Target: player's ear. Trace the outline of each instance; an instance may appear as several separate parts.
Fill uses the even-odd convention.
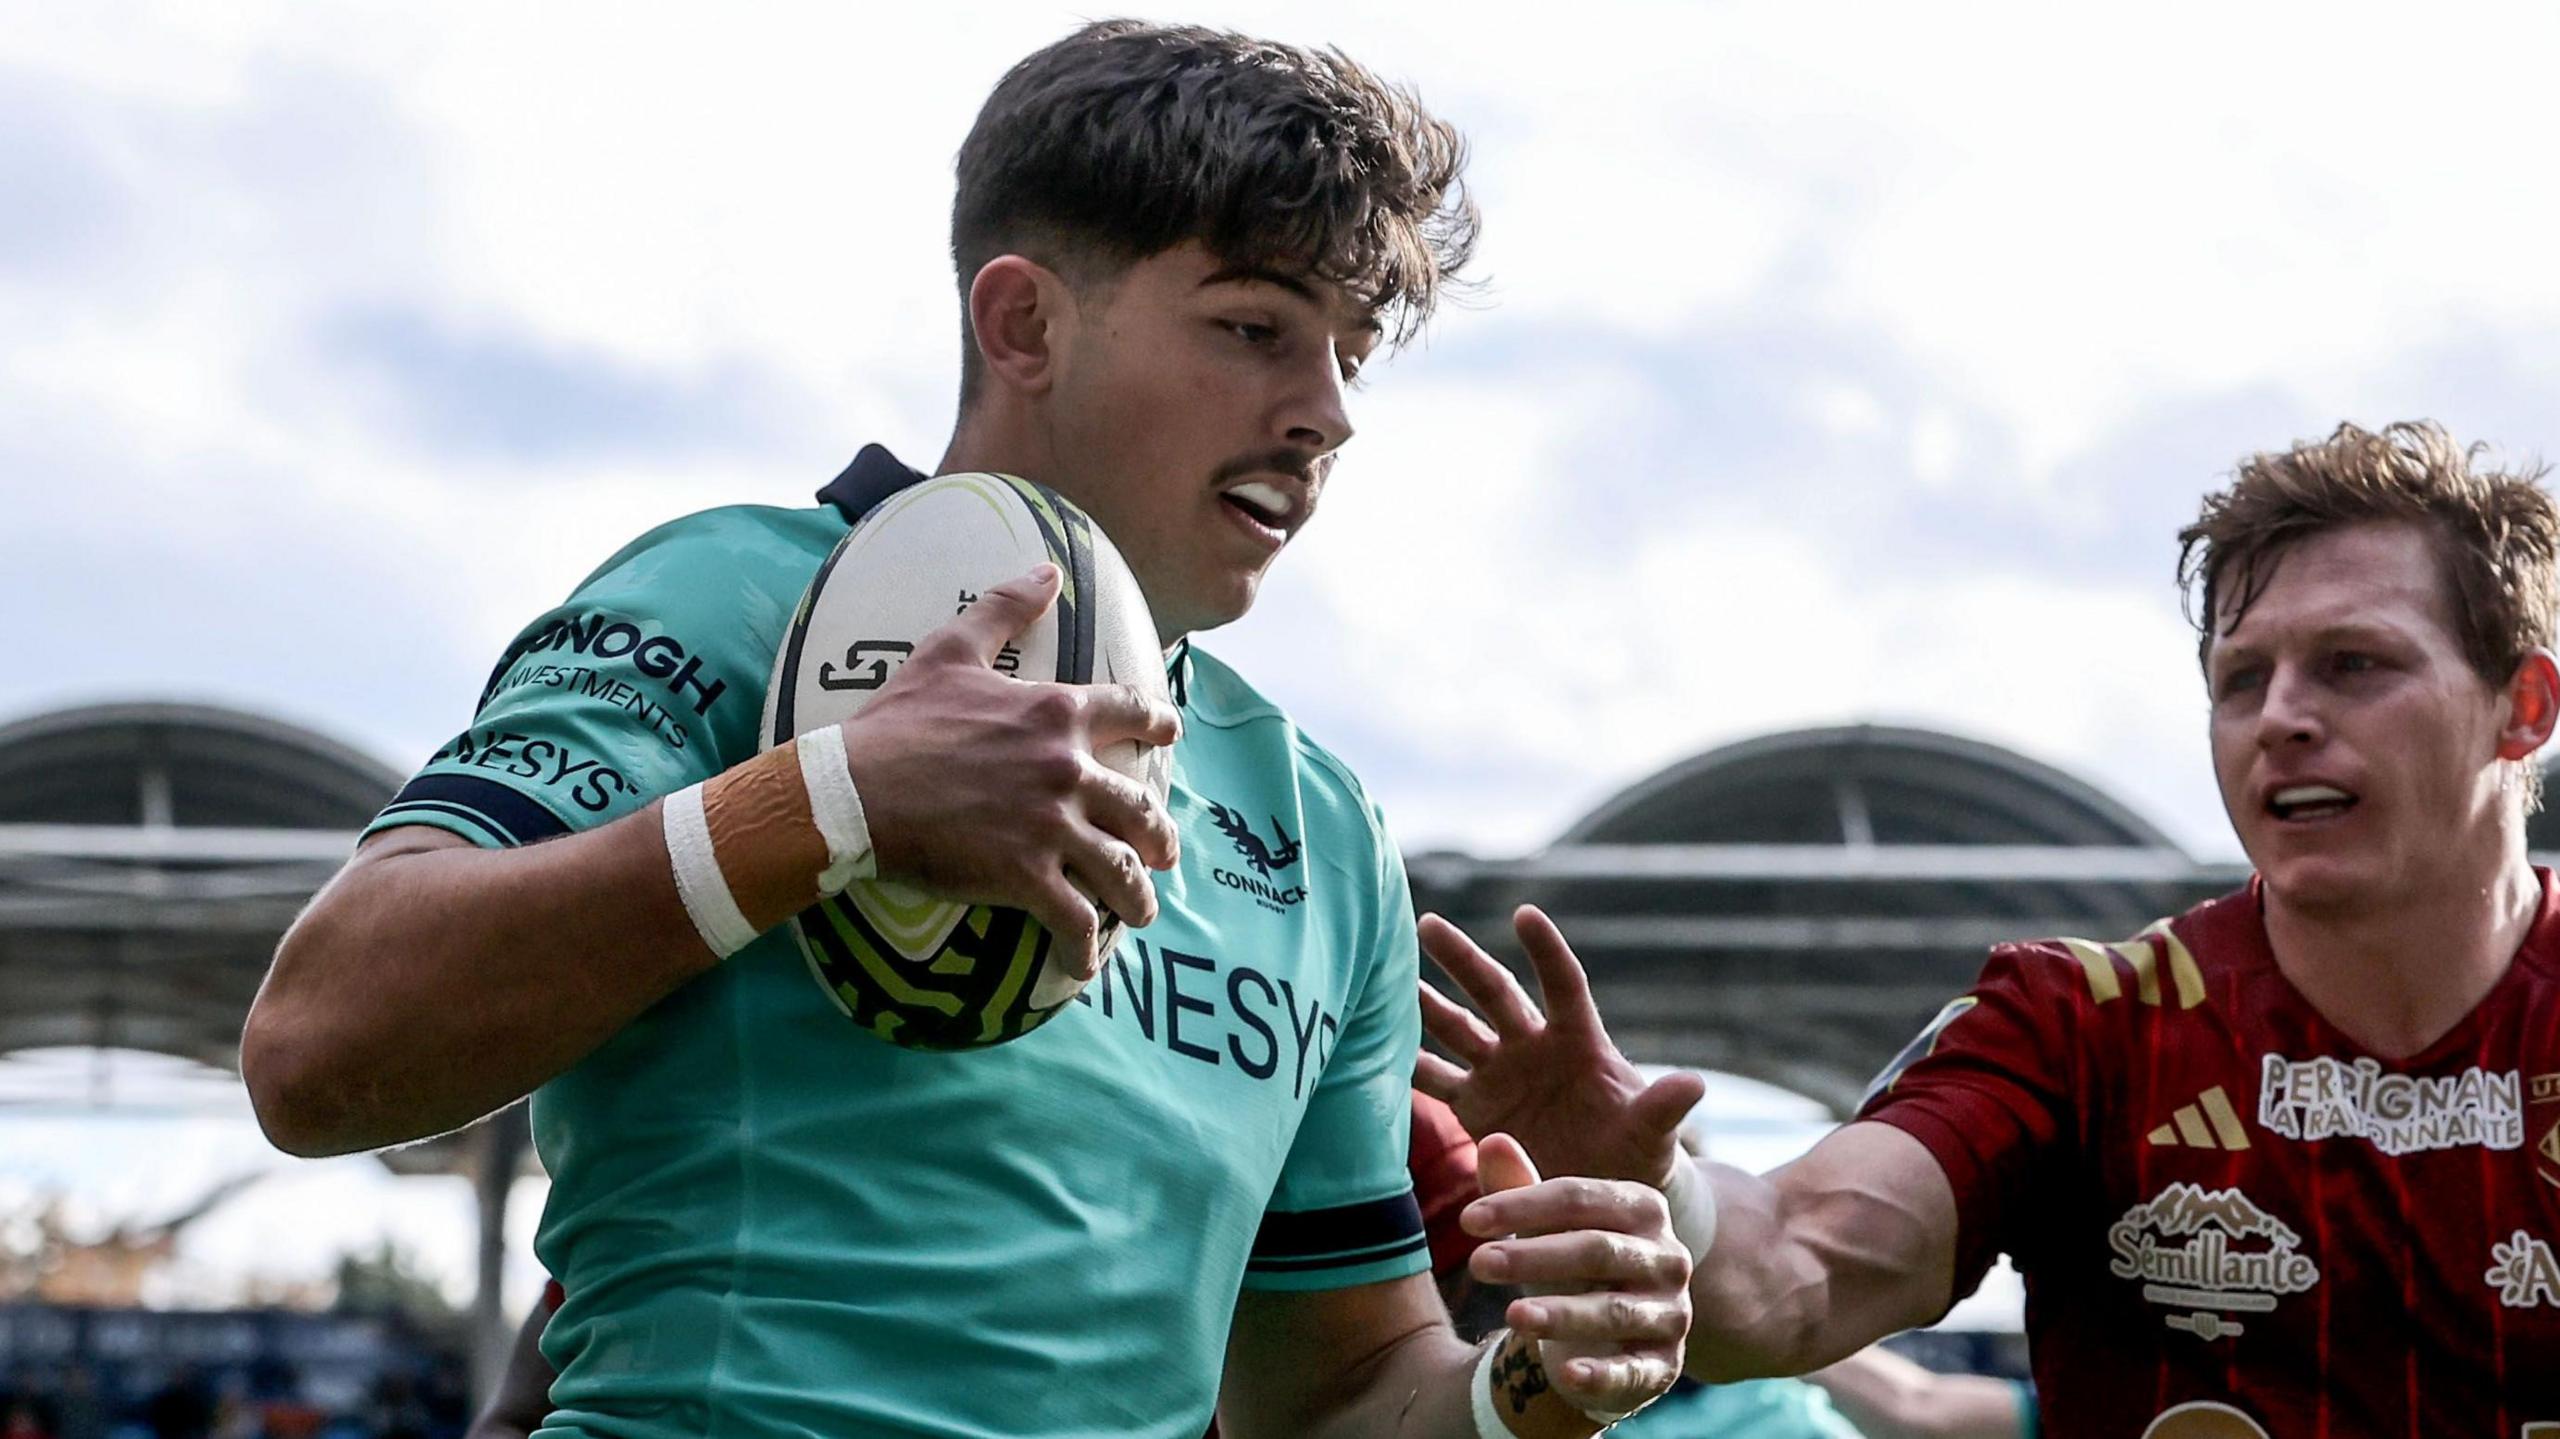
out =
[[[2535,648],[2526,654],[2507,683],[2508,717],[2499,735],[2497,755],[2502,760],[2524,760],[2542,747],[2560,723],[2560,667],[2549,650]]]
[[[1037,394],[1053,384],[1064,327],[1073,323],[1072,295],[1057,273],[1020,255],[1006,254],[989,261],[975,276],[969,292],[969,317],[980,364],[990,382],[1021,393]]]

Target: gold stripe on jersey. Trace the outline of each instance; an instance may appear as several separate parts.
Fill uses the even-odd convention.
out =
[[[2167,951],[2173,983],[2177,991],[2180,1009],[2192,1009],[2203,1003],[2207,996],[2206,987],[2200,970],[2191,952],[2170,926],[2169,920],[2157,920],[2143,932],[2144,936],[2157,936],[2163,943]]]
[[[2090,941],[2074,938],[2065,938],[2059,941],[2079,959],[2094,999],[2102,1005],[2121,996],[2121,986],[2108,956],[2107,948]]]
[[[2222,1086],[2214,1086],[2204,1091],[2193,1104],[2182,1106],[2172,1114],[2172,1122],[2151,1130],[2146,1140],[2155,1146],[2244,1151],[2251,1147],[2249,1136]]]
[[[2132,939],[2104,944],[2079,938],[2062,938],[2059,942],[2079,961],[2095,1002],[2104,1004],[2120,997],[2125,990],[2114,961],[2120,958],[2131,971],[2138,1001],[2156,1009],[2165,1003],[2160,971],[2164,951],[2177,1009],[2192,1009],[2203,1003],[2208,993],[2201,972],[2191,952],[2163,920],[2157,922]]]

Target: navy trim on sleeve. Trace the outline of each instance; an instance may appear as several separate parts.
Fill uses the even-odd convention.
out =
[[[569,833],[569,826],[536,801],[499,782],[473,775],[425,774],[411,780],[381,813],[390,817],[404,811],[418,810],[455,814],[480,822],[512,845],[523,846]]]
[[[1373,1263],[1424,1250],[1428,1244],[1417,1198],[1410,1189],[1388,1198],[1311,1211],[1267,1213],[1262,1221],[1248,1266],[1248,1273],[1281,1274]]]

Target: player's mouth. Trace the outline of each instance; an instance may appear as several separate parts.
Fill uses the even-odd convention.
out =
[[[2305,782],[2277,786],[2267,792],[2264,802],[2265,813],[2282,823],[2312,823],[2335,818],[2345,814],[2358,803],[2358,796],[2340,787],[2323,782]]]
[[[1310,499],[1307,489],[1299,482],[1257,476],[1233,484],[1220,491],[1219,502],[1238,526],[1262,544],[1275,550],[1287,543],[1309,513]]]

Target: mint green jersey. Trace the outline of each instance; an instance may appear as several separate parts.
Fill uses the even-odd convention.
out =
[[[1801,1379],[1777,1378],[1710,1386],[1682,1382],[1672,1393],[1607,1431],[1617,1439],[1860,1439],[1860,1432],[1843,1417],[1819,1388]]]
[[[1418,1274],[1429,1262],[1404,1162],[1418,1024],[1416,947],[1402,862],[1355,778],[1221,662],[1191,651],[1174,674],[1185,720],[1169,803],[1183,840],[1180,867],[1156,878],[1161,917],[1125,938],[1099,978],[1054,1020],[1014,1043],[958,1054],[896,1048],[853,1028],[819,988],[784,930],[769,935],[664,1000],[534,1097],[535,1142],[555,1181],[536,1247],[567,1292],[543,1342],[560,1373],[547,1435],[1156,1436],[1195,1439],[1208,1423],[1238,1289],[1327,1289]],[[604,823],[752,756],[766,676],[800,594],[849,519],[913,473],[872,448],[807,511],[738,506],[674,521],[620,552],[509,647],[468,730],[440,750],[372,826],[435,825],[489,846],[524,844]]]

